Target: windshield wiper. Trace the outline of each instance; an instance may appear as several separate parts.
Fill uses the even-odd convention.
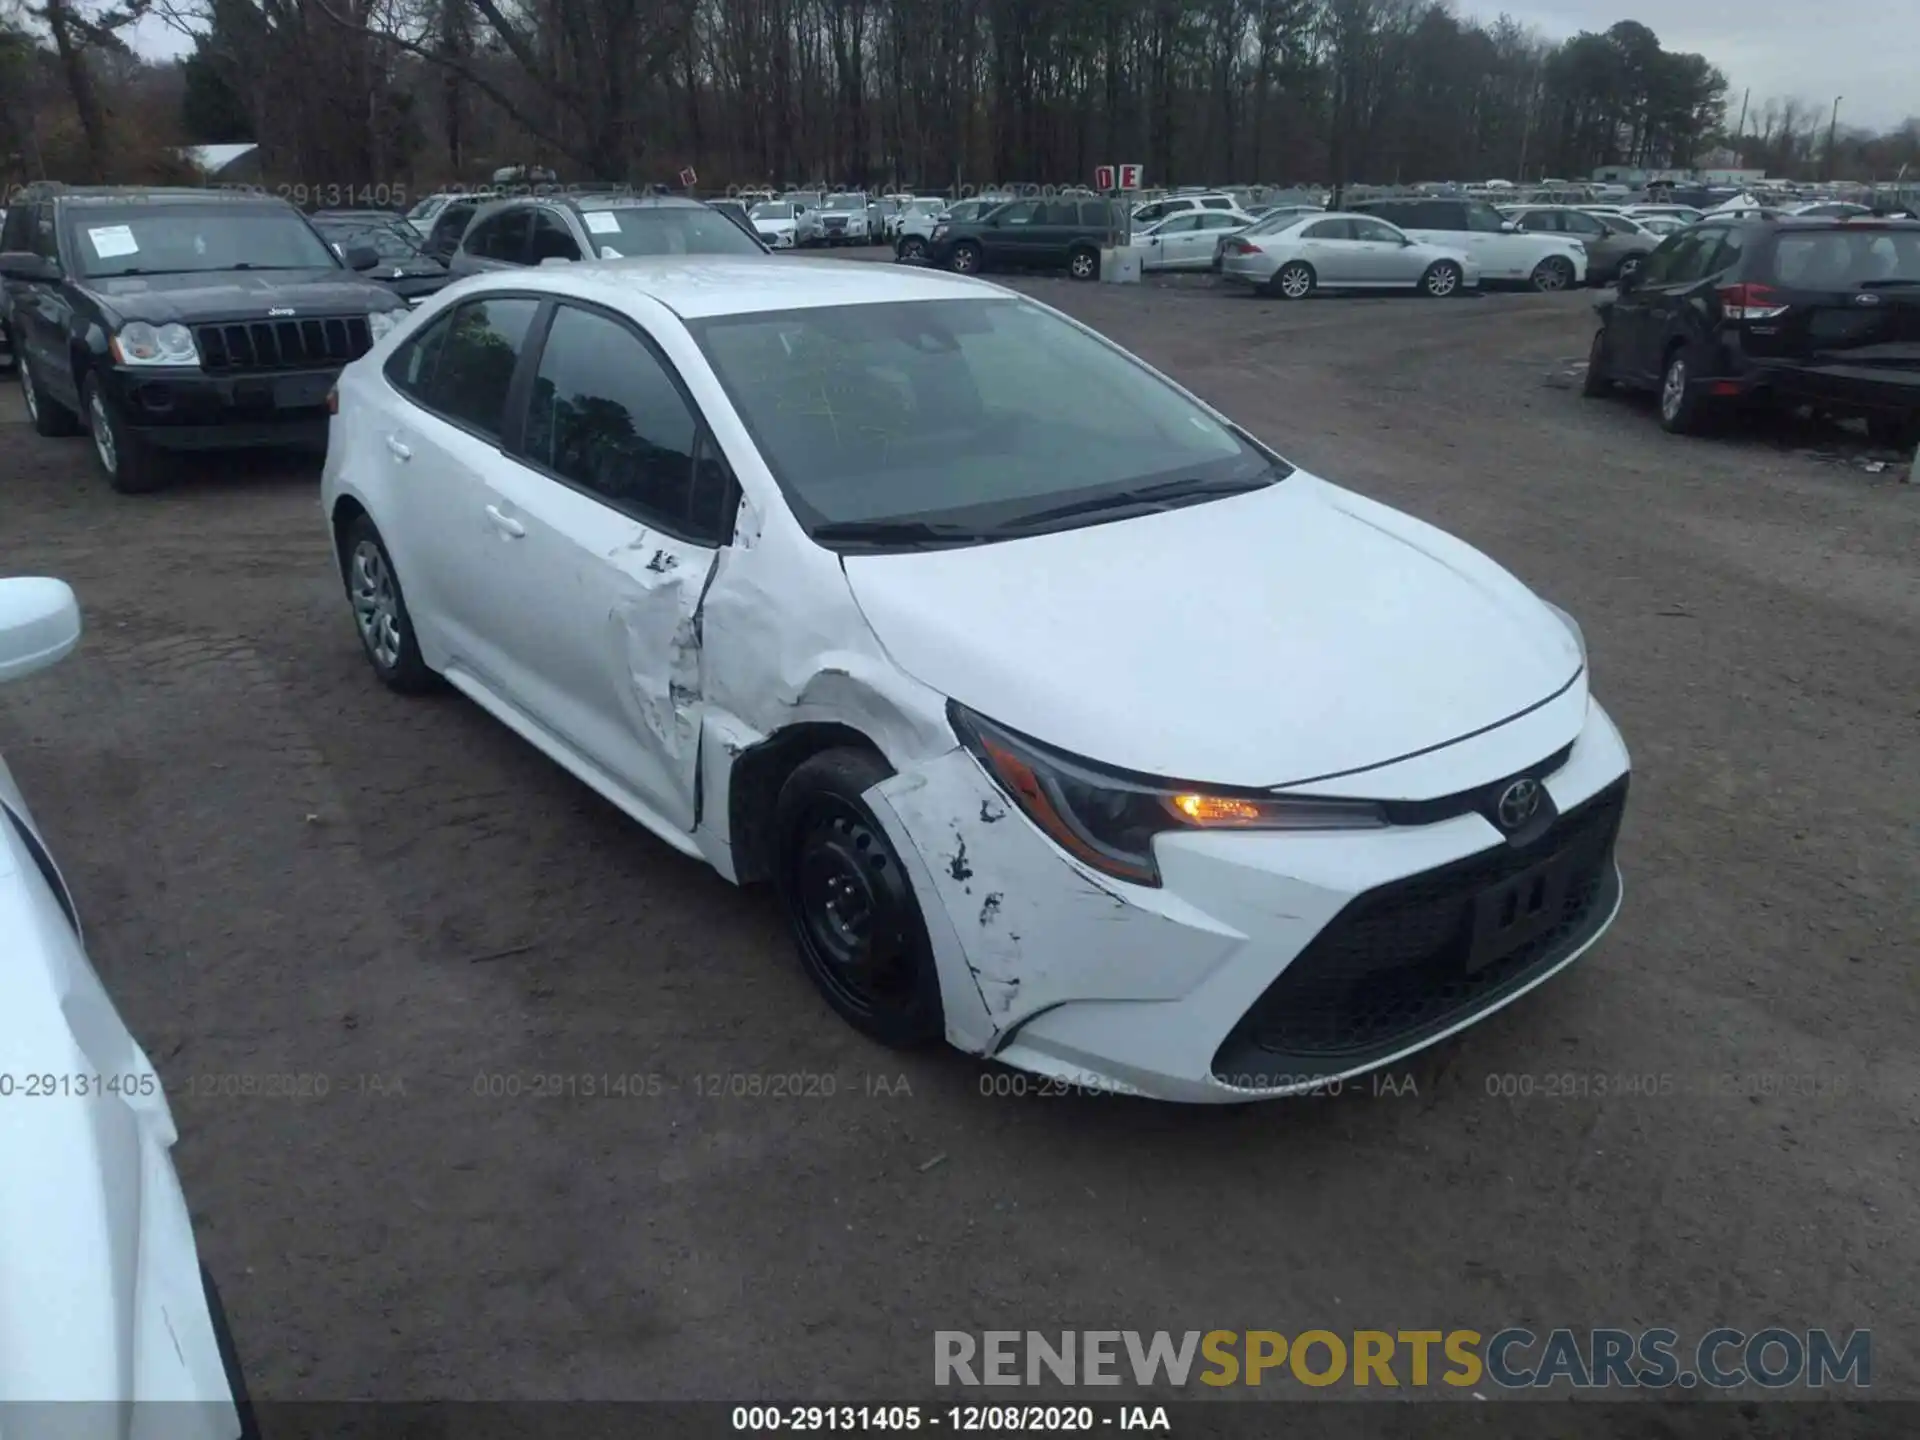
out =
[[[1204,480],[1188,477],[1082,499],[1020,515],[1001,528],[1021,529],[1059,519],[1123,509],[1164,509],[1171,502],[1217,498],[1266,488],[1273,483],[1273,470],[1259,476],[1227,480]]]
[[[814,528],[810,534],[816,541],[862,543],[879,545],[944,543],[983,539],[984,535],[981,529],[947,522],[906,520],[855,520],[827,522]]]

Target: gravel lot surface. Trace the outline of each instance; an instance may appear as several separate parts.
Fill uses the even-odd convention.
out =
[[[903,1398],[929,1392],[934,1329],[1436,1327],[1872,1327],[1875,1393],[1917,1398],[1920,886],[1920,489],[1863,469],[1856,440],[1804,428],[1696,442],[1662,435],[1647,402],[1580,398],[1591,296],[1261,301],[1191,282],[1110,288],[1039,278],[1013,282],[1130,346],[1313,471],[1435,522],[1481,547],[1585,623],[1597,683],[1637,763],[1622,848],[1627,901],[1610,938],[1550,986],[1401,1071],[1395,1090],[1207,1113],[1112,1099],[993,1098],[966,1057],[882,1053],[835,1020],[804,981],[767,893],[736,890],[653,839],[460,697],[407,701],[378,687],[360,654],[316,506],[316,465],[269,455],[220,460],[152,498],[118,497],[95,476],[85,443],[34,437],[9,379],[0,411],[0,573],[59,574],[79,591],[89,635],[73,660],[0,693],[0,741],[78,895],[95,960],[174,1092],[183,1179],[260,1397]],[[732,1075],[832,1075],[833,1098],[716,1098]],[[530,1098],[534,1076],[636,1076],[626,1098]],[[220,1090],[275,1075],[325,1077],[325,1098],[241,1098]]]

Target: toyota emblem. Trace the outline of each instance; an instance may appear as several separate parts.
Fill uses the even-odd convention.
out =
[[[1541,792],[1538,782],[1528,777],[1513,781],[1501,794],[1496,805],[1496,816],[1501,827],[1508,832],[1517,830],[1531,820],[1539,809]]]

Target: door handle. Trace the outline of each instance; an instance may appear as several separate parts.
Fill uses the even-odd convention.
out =
[[[402,462],[410,460],[412,453],[410,448],[396,437],[390,435],[385,438],[387,446],[394,457]]]
[[[494,505],[487,505],[486,513],[497,529],[504,535],[511,538],[519,538],[527,534],[524,525],[504,513]]]

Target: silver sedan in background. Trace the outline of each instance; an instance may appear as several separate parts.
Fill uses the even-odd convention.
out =
[[[1224,248],[1221,273],[1226,280],[1243,283],[1284,299],[1304,299],[1318,289],[1408,289],[1441,299],[1480,286],[1479,265],[1463,251],[1417,242],[1391,224],[1371,216],[1339,213],[1296,218],[1270,230],[1257,226],[1229,239]]]

